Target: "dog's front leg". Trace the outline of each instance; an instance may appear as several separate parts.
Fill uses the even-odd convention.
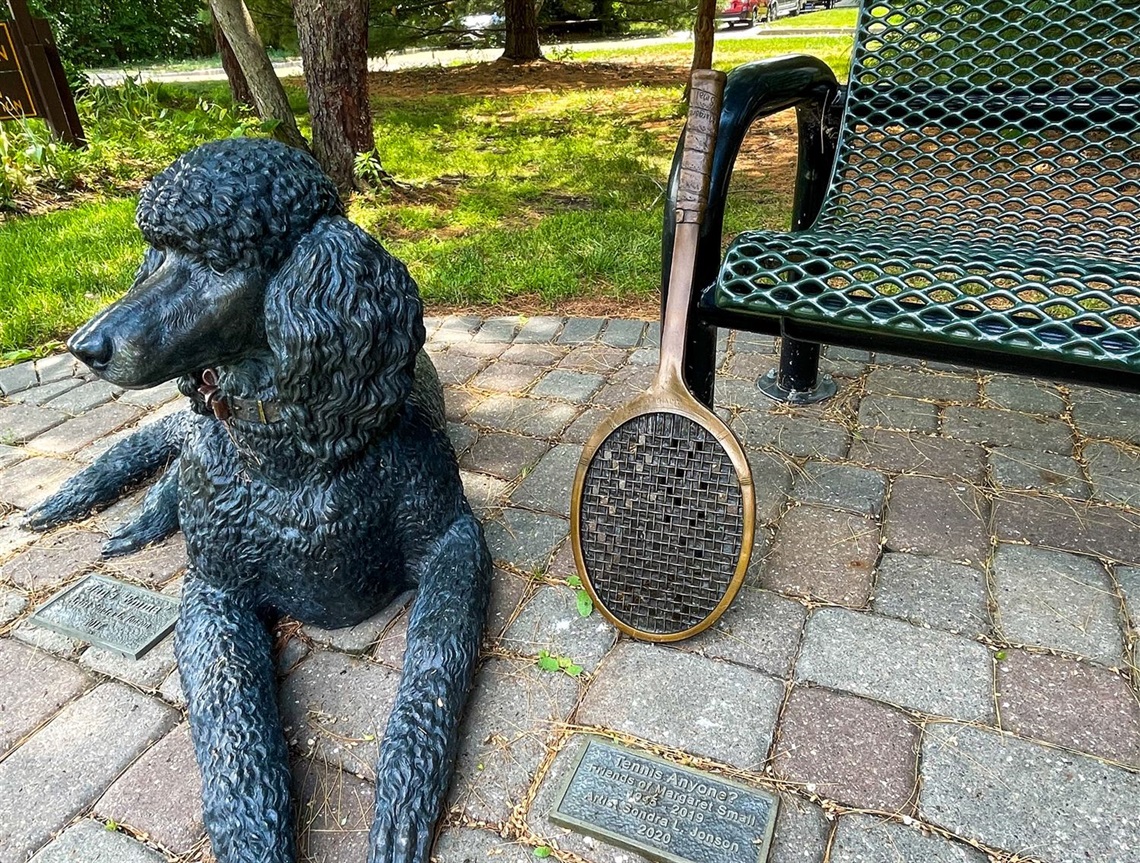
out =
[[[370,863],[427,863],[435,825],[438,820],[453,770],[461,715],[472,681],[482,635],[490,585],[491,562],[479,523],[467,514],[453,523],[424,567],[410,617],[401,682],[380,751],[377,773],[376,814],[371,833]]]
[[[86,468],[67,480],[58,491],[29,511],[25,517],[25,525],[34,530],[46,530],[62,523],[84,517],[96,508],[114,501],[131,485],[144,479],[170,463],[179,453],[194,418],[190,411],[182,411],[145,426],[111,447]]]
[[[147,545],[161,540],[177,531],[179,526],[178,505],[179,461],[177,457],[168,467],[163,475],[151,486],[138,509],[131,513],[130,520],[114,528],[102,550],[104,556],[109,557],[130,553]]]
[[[187,702],[191,733],[202,778],[204,819],[218,863],[295,863],[295,841],[289,788],[290,780],[287,748],[278,711],[270,635],[249,602],[210,586],[190,573],[183,589],[181,613],[176,633],[176,654]]]

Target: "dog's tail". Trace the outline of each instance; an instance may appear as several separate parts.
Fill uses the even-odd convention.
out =
[[[490,589],[491,561],[480,525],[469,513],[459,518],[440,541],[435,552],[424,569],[410,618],[401,682],[381,748],[377,771],[376,814],[371,833],[370,863],[427,862],[435,826],[442,809],[454,766],[461,715],[473,678],[483,630]]]

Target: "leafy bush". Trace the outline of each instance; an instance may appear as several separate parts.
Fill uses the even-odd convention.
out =
[[[74,187],[85,158],[81,151],[54,141],[42,123],[34,123],[26,120],[0,125],[0,203],[4,203],[29,192],[34,185],[46,182],[58,187]]]
[[[202,27],[207,27],[201,18],[202,0],[35,0],[39,12],[51,22],[60,53],[66,64],[79,67],[114,65],[192,56],[199,44]]]
[[[36,120],[0,122],[0,209],[27,210],[82,189],[121,194],[130,190],[185,151],[207,140],[265,133],[269,129],[251,113],[203,94],[211,91],[129,80],[117,87],[96,87],[77,98],[77,106],[89,142],[87,149],[77,149],[53,141],[43,121]]]

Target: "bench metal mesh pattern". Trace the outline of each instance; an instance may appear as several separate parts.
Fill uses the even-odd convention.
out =
[[[867,330],[884,327],[926,338],[989,342],[999,350],[1060,354],[1067,361],[1124,367],[1135,364],[1140,324],[1140,5],[1096,0],[879,3],[867,0],[858,28],[835,172],[818,219],[810,230],[793,234],[757,230],[740,235],[729,248],[715,295],[717,307],[756,314],[784,314]]]
[[[705,621],[729,591],[742,552],[743,498],[737,475],[725,449],[708,430],[687,417],[671,413],[649,413],[636,416],[616,428],[605,440],[587,471],[581,494],[579,540],[590,584],[602,604],[617,619],[640,632],[661,635],[683,632]]]

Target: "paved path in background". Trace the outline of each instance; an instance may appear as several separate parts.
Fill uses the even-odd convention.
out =
[[[502,47],[476,49],[448,49],[411,51],[370,58],[369,68],[372,72],[493,61],[502,55]],[[88,70],[85,75],[94,83],[112,86],[119,84],[128,76],[147,81],[188,83],[226,80],[224,71],[218,67],[190,70],[166,70],[159,68]],[[558,52],[578,52],[627,49],[692,42],[692,31],[678,31],[664,36],[635,39],[550,44],[542,46],[548,57]],[[851,29],[819,28],[771,28],[762,25],[748,28],[718,29],[716,40],[730,39],[808,35],[818,36],[849,35]],[[300,76],[304,71],[299,57],[273,63],[279,77]]]
[[[678,645],[658,646],[621,639],[596,613],[583,619],[575,609],[567,519],[572,472],[583,442],[609,410],[648,385],[657,358],[656,328],[629,320],[449,317],[428,319],[429,348],[446,386],[451,429],[469,496],[485,522],[496,568],[484,653],[466,723],[447,819],[435,850],[439,863],[526,863],[540,844],[556,847],[559,859],[605,863],[644,863],[640,857],[562,830],[546,819],[551,802],[589,727],[657,753],[688,756],[782,797],[771,862],[836,863],[1136,862],[1140,838],[1140,727],[1136,661],[1140,592],[1140,406],[1135,396],[829,348],[824,363],[840,384],[840,396],[825,405],[795,409],[764,402],[752,383],[778,361],[770,339],[737,333],[721,340],[717,406],[746,441],[756,480],[759,535],[745,588],[715,629]],[[64,356],[0,371],[0,624],[0,863],[106,859],[124,863],[204,860],[206,852],[182,697],[169,641],[134,662],[28,626],[29,609],[93,570],[177,594],[185,561],[180,536],[127,558],[103,562],[99,544],[131,502],[41,537],[16,527],[19,514],[134,426],[182,406],[172,386],[127,394],[91,378]],[[363,861],[375,750],[402,662],[406,608],[401,604],[350,631],[299,631],[280,650],[281,705],[294,758],[305,860]],[[583,666],[581,679],[540,670],[535,659],[544,650]]]

